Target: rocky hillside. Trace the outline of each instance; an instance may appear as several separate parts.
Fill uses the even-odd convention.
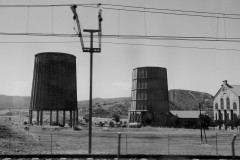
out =
[[[205,104],[206,105],[202,107],[204,108],[212,106],[213,100],[213,96],[207,93],[195,91],[185,90],[177,90],[173,89],[175,90],[170,90],[169,93],[170,109],[173,110],[198,110],[199,103],[203,102],[204,99]]]
[[[12,96],[0,95],[0,109],[18,108],[20,109],[29,108],[30,104],[30,97],[18,96]]]
[[[170,110],[198,110],[198,103],[203,101],[204,98],[205,100],[205,106],[203,106],[203,110],[206,110],[211,116],[212,114],[212,104],[213,100],[212,95],[206,93],[194,91],[184,90],[169,90],[169,96]],[[97,98],[93,99],[93,116],[100,117],[109,117],[115,113],[121,116],[122,117],[127,117],[128,111],[130,107],[131,103],[131,98],[129,97],[123,97],[121,98],[109,98],[105,99]],[[30,97],[10,96],[0,95],[0,109],[17,108],[29,108],[30,101]],[[88,108],[89,103],[87,99],[83,101],[78,101],[78,106],[81,111],[80,112],[81,115],[84,115],[88,113]]]

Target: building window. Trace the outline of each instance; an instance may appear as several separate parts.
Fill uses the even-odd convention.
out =
[[[235,101],[233,104],[233,109],[237,109],[237,103]]]
[[[227,109],[230,109],[230,100],[227,96],[226,101],[227,105]]]
[[[218,105],[219,104],[215,103],[215,109],[218,109]]]
[[[221,109],[224,109],[224,101],[222,97],[220,100],[221,105]]]

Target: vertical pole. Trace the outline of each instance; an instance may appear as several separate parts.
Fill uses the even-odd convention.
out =
[[[9,152],[8,152],[10,155],[10,147],[11,143],[10,138],[11,140],[11,134],[9,134],[9,148],[8,146]]]
[[[237,134],[235,134],[232,140],[232,159],[235,160],[235,150],[234,146],[235,140],[237,136]]]
[[[127,149],[127,133],[126,136],[126,156],[128,154]]]
[[[217,136],[217,132],[216,134],[216,153],[218,156],[218,144],[217,141],[218,143]]]
[[[29,124],[31,124],[31,110],[29,110]],[[19,118],[20,116],[19,121],[19,125],[21,123],[21,119],[20,110],[19,112]]]
[[[59,122],[58,111],[58,110],[56,112],[56,123],[58,126]]]
[[[65,109],[63,112],[63,126],[65,126]]]
[[[169,142],[169,133],[168,136],[168,156],[169,154],[169,147],[170,149]]]
[[[90,51],[90,88],[89,103],[89,154],[91,154],[92,150],[92,76],[93,60],[93,32],[89,32],[91,33]]]
[[[43,122],[43,110],[40,110],[40,126],[42,126]]]
[[[73,129],[75,126],[75,111],[73,109],[73,121],[72,119],[73,125]]]
[[[200,130],[201,134],[200,132],[201,136],[201,142],[203,142],[202,131],[202,124],[201,117],[199,118],[200,120]],[[198,116],[201,116],[201,104],[199,102],[199,107],[200,115]]]
[[[70,110],[70,115],[69,126],[72,127],[72,110]]]
[[[29,112],[29,124],[31,124],[31,120],[30,109]],[[20,123],[20,110],[19,112],[19,125]]]
[[[39,110],[37,110],[37,125],[39,125]]]
[[[50,127],[52,124],[52,110],[50,110]]]
[[[52,153],[52,132],[51,134],[51,155]]]
[[[79,121],[78,116],[78,108],[76,111],[76,124],[77,126]]]
[[[30,112],[31,113],[30,116],[31,114],[30,124],[32,124],[33,112],[31,109]],[[21,118],[22,118],[21,115],[21,109],[20,112],[20,121],[22,121]]]
[[[117,151],[118,155],[117,157],[118,159],[119,160],[120,156],[121,144],[121,134],[122,133],[118,132],[118,153]]]

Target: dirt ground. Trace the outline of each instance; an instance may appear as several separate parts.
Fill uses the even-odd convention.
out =
[[[93,127],[92,150],[93,153],[110,153],[114,154],[117,153],[118,143],[118,133],[121,132],[121,154],[191,154],[214,155],[231,155],[232,152],[231,147],[231,142],[233,135],[239,133],[235,131],[229,131],[207,130],[207,142],[201,142],[199,130],[187,129],[163,128],[153,128],[149,127],[139,128],[108,128],[108,131],[104,131],[102,127]],[[78,131],[74,131],[68,127],[54,127],[46,125],[44,127],[40,126],[30,126],[29,132],[23,128],[25,128],[23,122],[27,120],[27,111],[0,111],[0,154],[51,154],[49,153],[58,154],[75,154],[88,153],[88,128],[83,126],[79,126],[80,130]],[[236,139],[236,155],[240,155],[240,139]]]

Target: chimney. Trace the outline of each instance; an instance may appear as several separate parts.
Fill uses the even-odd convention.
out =
[[[222,81],[224,85],[227,85],[227,80],[223,80],[225,81]]]

